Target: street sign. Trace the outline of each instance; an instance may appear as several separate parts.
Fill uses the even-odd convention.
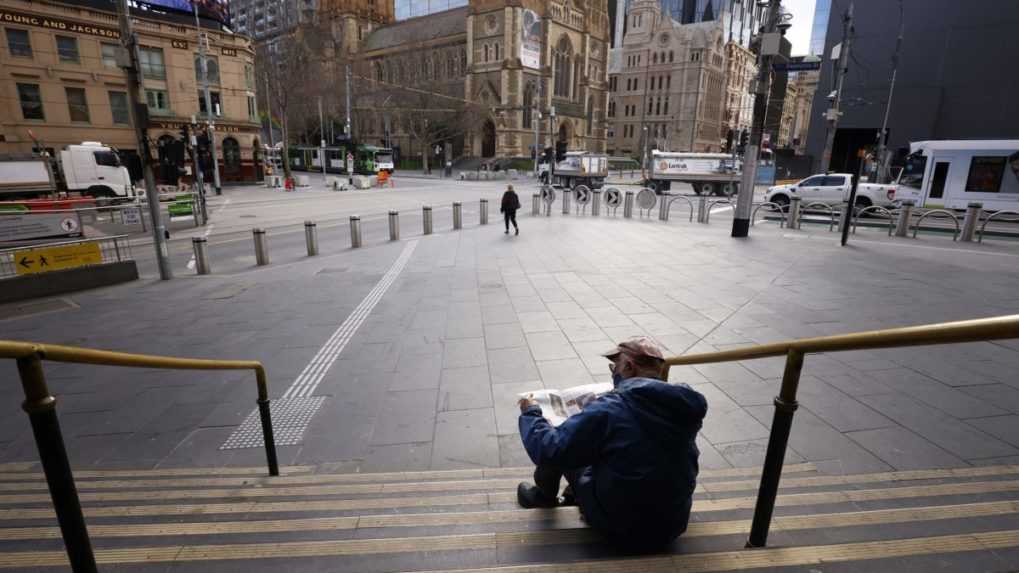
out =
[[[555,189],[548,185],[546,185],[541,188],[541,197],[544,202],[550,204],[555,202],[556,198],[556,194]]]
[[[589,203],[591,199],[591,190],[586,186],[581,185],[575,189],[576,197],[576,201],[578,205],[585,205]]]
[[[27,213],[5,213],[0,216],[0,242],[64,236],[76,236],[81,234],[81,225],[78,213]]]
[[[15,251],[14,260],[17,274],[22,275],[36,274],[102,263],[102,256],[98,243],[85,243],[81,244],[29,249]]]
[[[354,159],[352,153],[348,152],[346,158],[346,169],[348,174],[351,174],[353,171],[353,165]]]
[[[798,71],[808,71],[819,70],[821,67],[821,60],[816,61],[805,61],[782,63],[775,62],[772,66],[773,71],[787,71],[791,72]]]
[[[614,188],[610,188],[605,191],[605,202],[608,207],[616,208],[619,207],[622,202],[622,197],[621,193],[618,189]]]
[[[653,208],[657,202],[657,197],[654,191],[648,188],[643,188],[638,193],[636,197],[636,201],[639,208],[645,210],[649,210]]]
[[[140,225],[142,224],[140,208],[136,207],[129,207],[122,210],[123,223],[126,225]]]

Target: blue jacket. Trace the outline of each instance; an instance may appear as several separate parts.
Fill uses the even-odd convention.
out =
[[[565,471],[582,469],[573,486],[577,501],[588,523],[621,545],[636,549],[653,548],[670,542],[686,530],[698,469],[699,452],[695,440],[707,410],[707,402],[701,394],[684,384],[672,385],[648,378],[631,378],[621,382],[614,391],[587,405],[582,412],[569,418],[556,429],[542,417],[540,406],[531,406],[520,415],[519,427],[525,449],[535,465],[555,467]]]

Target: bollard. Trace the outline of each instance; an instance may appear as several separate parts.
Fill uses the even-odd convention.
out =
[[[208,256],[207,238],[203,237],[193,237],[192,239],[194,254],[196,265],[197,274],[202,275],[207,275],[211,273],[211,268]]]
[[[488,199],[480,199],[480,210],[479,219],[480,225],[488,225]]]
[[[963,242],[972,242],[978,224],[983,214],[983,204],[980,202],[969,202],[962,228],[961,235],[959,240]]]
[[[390,241],[396,241],[400,239],[399,216],[398,211],[390,210],[388,214],[389,229]]]
[[[532,194],[532,216],[536,216],[540,215],[540,194]]]
[[[624,212],[623,214],[624,218],[632,218],[632,214],[634,198],[634,195],[632,191],[626,191],[624,199]]]
[[[360,221],[360,217],[355,215],[350,217],[351,247],[352,248],[360,248],[362,245],[362,241]]]
[[[318,255],[317,223],[311,221],[304,221],[305,229],[307,252],[309,257]]]
[[[570,189],[566,189],[564,188],[562,192],[562,214],[567,215],[570,213],[570,199],[574,192]]]
[[[422,210],[423,212],[423,234],[428,235],[432,234],[433,230],[432,219],[432,206],[423,206]]]
[[[903,200],[901,206],[895,230],[895,236],[900,237],[906,237],[908,234],[914,203],[912,200]]]
[[[799,231],[801,222],[801,209],[800,205],[801,201],[801,197],[795,196],[790,199],[790,207],[788,228]]]
[[[453,202],[453,229],[456,230],[462,229],[462,202]]]
[[[698,198],[697,221],[699,223],[706,223],[707,219],[707,196],[702,193]]]
[[[592,190],[591,209],[591,216],[600,216],[601,194],[601,190]]]
[[[257,266],[264,266],[269,264],[269,257],[266,233],[264,229],[257,228],[253,230],[256,261]]]
[[[669,204],[666,195],[661,195],[659,202],[659,221],[668,221],[669,217]]]

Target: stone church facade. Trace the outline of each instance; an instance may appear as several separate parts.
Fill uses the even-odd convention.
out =
[[[373,10],[376,19],[365,18],[365,11],[350,8],[355,4],[367,4],[362,0],[326,0],[321,5],[339,25],[344,48],[364,89],[358,90],[357,118],[354,135],[367,142],[399,144],[405,155],[423,152],[420,134],[408,125],[420,117],[386,112],[397,93],[406,102],[408,94],[418,94],[422,114],[427,114],[427,107],[455,109],[463,105],[476,115],[464,129],[443,141],[452,145],[455,157],[530,157],[535,144],[535,126],[538,132],[537,146],[539,150],[563,140],[570,150],[604,151],[606,141],[607,75],[609,44],[609,20],[607,0],[471,0],[468,6],[408,20],[380,23],[376,16],[390,12],[380,7]],[[526,21],[534,32],[529,43],[522,32]],[[413,110],[411,104],[403,103],[403,109]],[[554,124],[548,112],[554,108]]]

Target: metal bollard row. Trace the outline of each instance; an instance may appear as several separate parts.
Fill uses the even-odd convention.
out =
[[[624,201],[624,212],[623,214],[624,218],[632,218],[633,211],[634,197],[634,193],[631,191],[626,191]]]
[[[794,230],[799,230],[801,227],[801,197],[795,196],[790,199],[789,210],[789,221],[788,228]]]
[[[458,230],[462,229],[462,202],[453,202],[453,229]]]
[[[428,235],[432,234],[433,230],[432,213],[432,206],[422,206],[423,235]]]
[[[902,201],[894,234],[898,237],[906,237],[908,234],[914,203],[911,199]]]
[[[488,199],[480,199],[479,225],[488,225]]]
[[[541,211],[540,206],[540,194],[532,194],[532,216],[539,216]]]
[[[983,203],[979,202],[969,202],[964,220],[960,237],[960,242],[972,242],[977,226],[983,214]]]
[[[600,216],[601,194],[601,190],[592,190],[591,209],[591,216]]]

